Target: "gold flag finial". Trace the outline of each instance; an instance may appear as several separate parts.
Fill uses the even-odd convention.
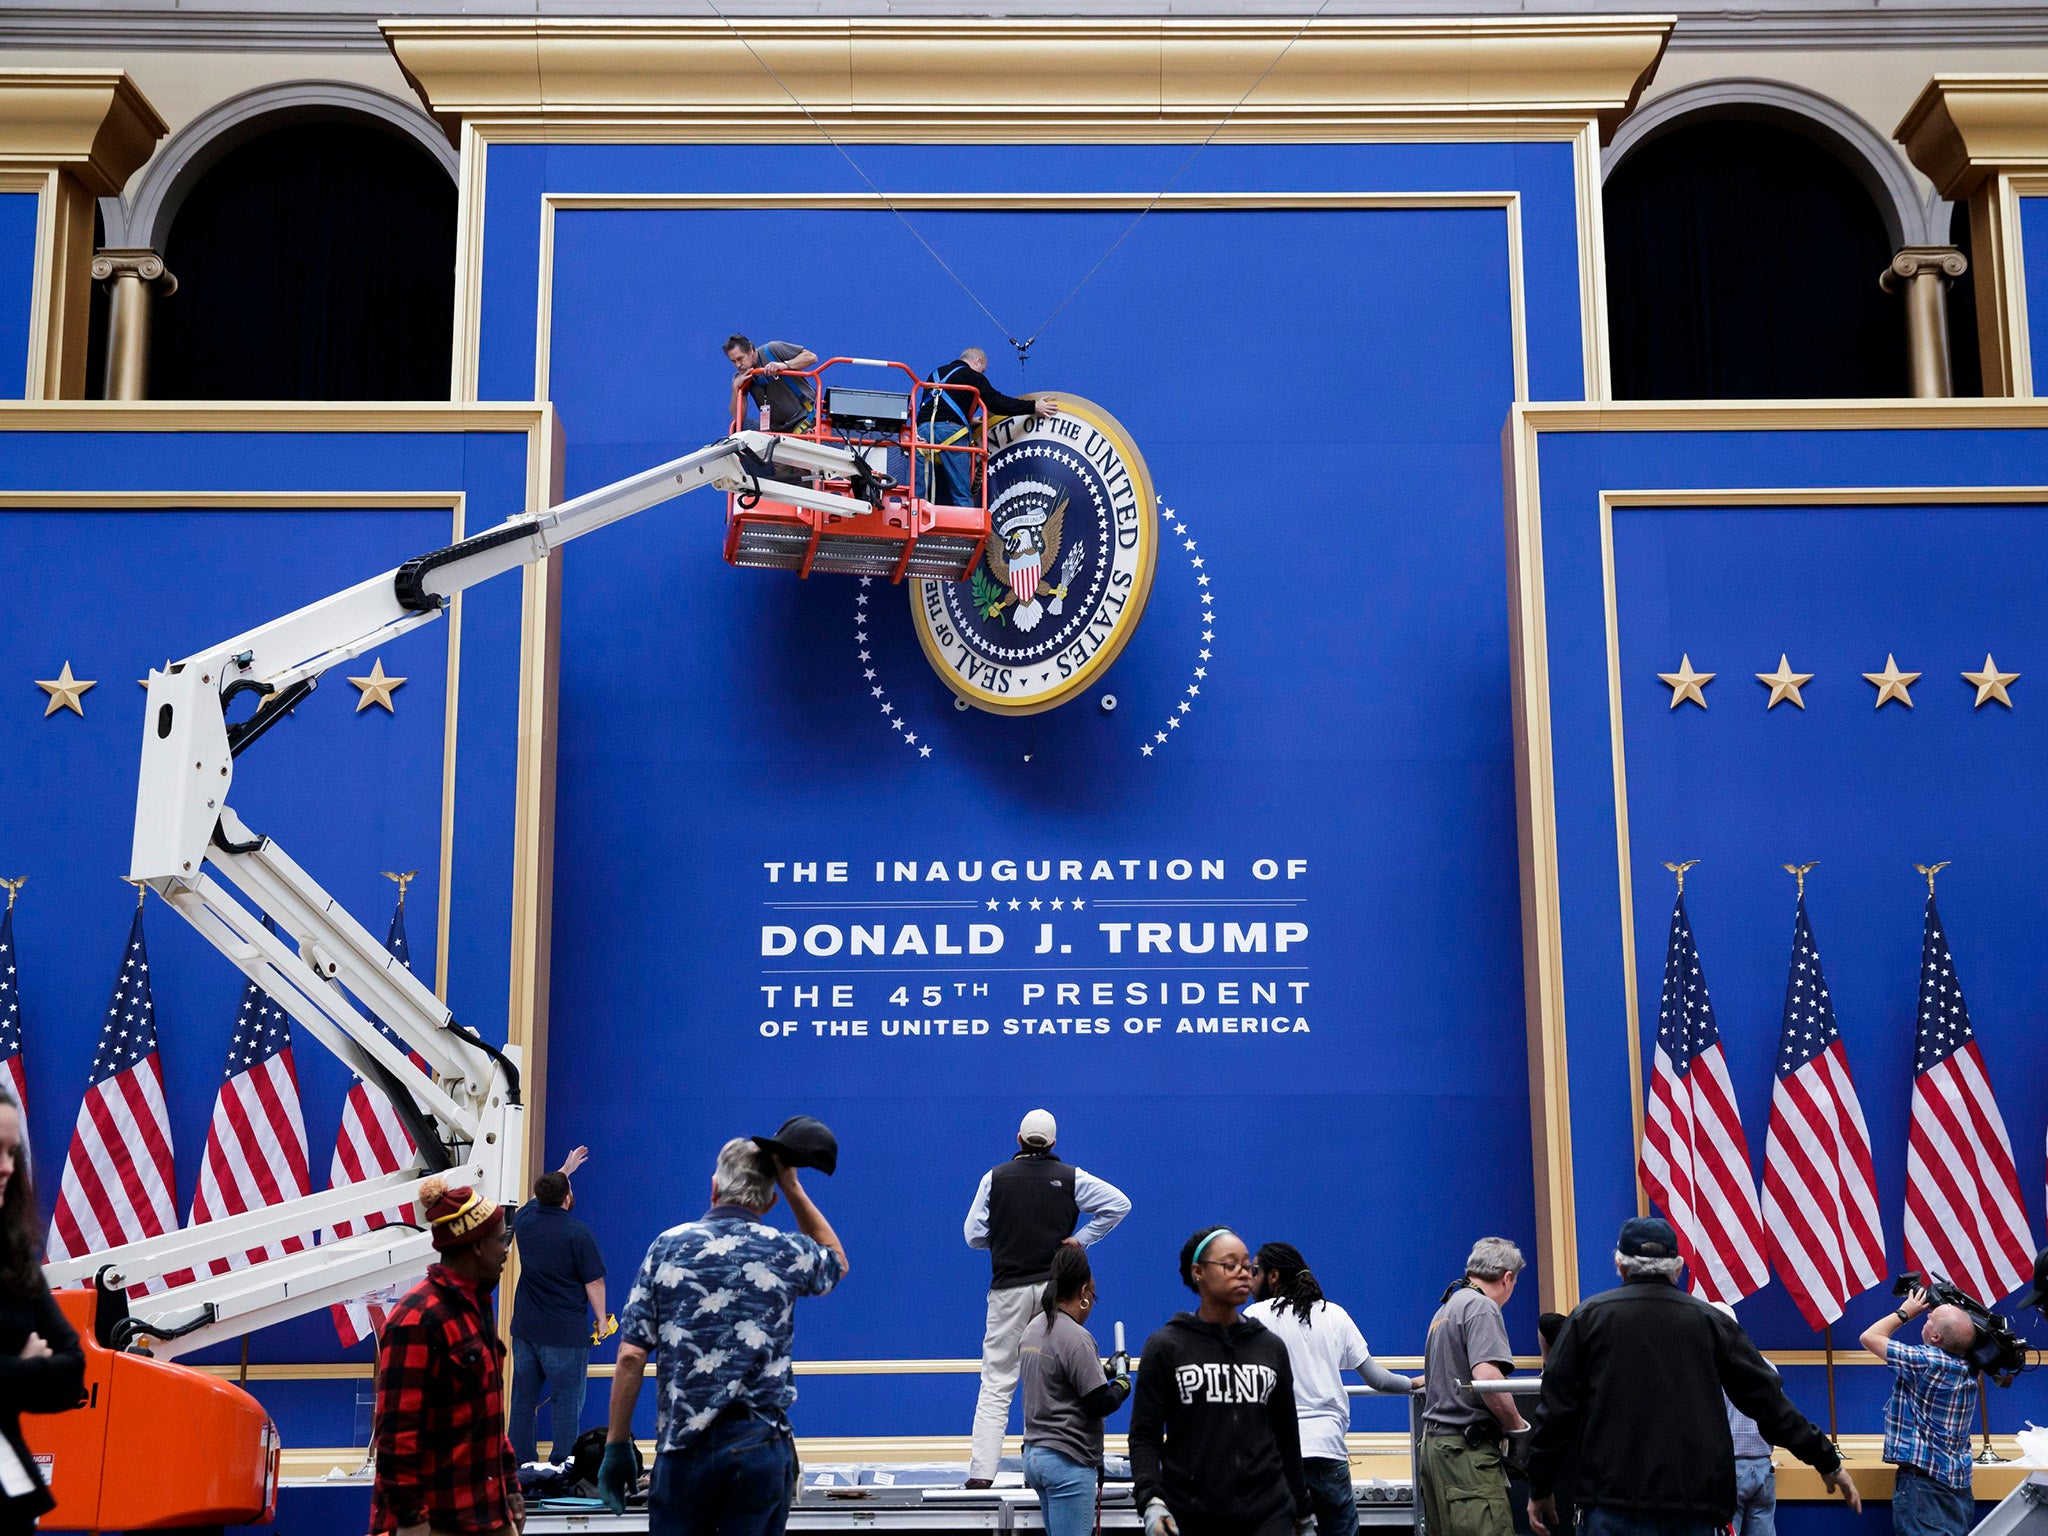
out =
[[[405,903],[407,885],[421,873],[418,869],[404,872],[380,871],[383,877],[394,881],[399,888],[398,905],[402,908]]]
[[[4,887],[7,892],[7,900],[6,909],[11,911],[15,903],[19,889],[27,883],[28,876],[12,878],[0,878],[0,887]]]
[[[1682,896],[1686,871],[1700,862],[1698,858],[1677,863],[1666,861],[1663,866],[1676,876],[1678,894]]]
[[[1794,874],[1797,882],[1797,897],[1803,901],[1805,877],[1820,861],[1812,861],[1804,864],[1785,863],[1781,866],[1786,872]]]
[[[135,886],[137,890],[137,906],[139,910],[144,903],[149,888],[146,880],[139,877],[125,877],[120,877],[125,883],[129,883]]]
[[[1942,861],[1932,865],[1920,864],[1915,864],[1914,868],[1926,878],[1930,899],[1935,895],[1935,877],[1942,870],[1949,866],[1953,861]]]

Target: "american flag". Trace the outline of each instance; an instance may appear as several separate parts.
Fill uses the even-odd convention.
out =
[[[138,904],[120,970],[95,1050],[90,1077],[66,1160],[48,1242],[51,1259],[68,1259],[176,1230],[175,1175],[145,945],[142,910]]]
[[[19,1111],[21,1153],[28,1158],[29,1140],[26,1119],[26,1080],[23,1053],[22,1018],[11,904],[0,915],[0,1066],[5,1068],[5,1082],[12,1092]]]
[[[289,1015],[251,979],[243,989],[228,1049],[223,1081],[218,1093],[190,1218],[191,1227],[310,1194],[307,1145],[292,1049]],[[250,1263],[304,1250],[311,1234],[282,1239],[234,1258],[210,1261],[216,1275]],[[189,1271],[168,1278],[173,1285],[192,1278]]]
[[[1798,905],[1765,1157],[1763,1187],[1765,1226],[1774,1265],[1810,1326],[1818,1330],[1842,1316],[1846,1300],[1877,1284],[1884,1275],[1885,1247],[1876,1197],[1870,1140],[1802,897]]]
[[[381,1091],[358,1079],[348,1093],[330,1169],[330,1188],[402,1170],[414,1160],[414,1143]],[[330,1308],[342,1347],[350,1347],[376,1334],[401,1287],[389,1287]],[[414,1221],[412,1213],[401,1207],[373,1214],[361,1222],[342,1222],[330,1230],[335,1239],[395,1222]],[[402,893],[387,935],[387,950],[410,970]]]
[[[2035,1244],[2024,1208],[2010,1142],[1976,1041],[1932,892],[1925,913],[1906,1186],[1905,1255],[1907,1266],[1944,1276],[1987,1305],[2013,1291],[2031,1272]]]
[[[1768,1283],[1765,1240],[1744,1137],[1710,1000],[1681,894],[1674,906],[1663,986],[1654,1068],[1640,1156],[1640,1176],[1646,1190],[1671,1220],[1692,1276],[1694,1291],[1706,1300],[1733,1303]]]

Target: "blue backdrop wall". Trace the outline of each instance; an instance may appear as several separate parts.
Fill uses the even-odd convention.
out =
[[[1499,1230],[1535,1249],[1514,845],[1498,431],[1522,370],[1535,391],[1575,396],[1585,372],[1569,144],[1213,149],[1179,187],[1228,205],[1156,211],[1132,232],[1018,366],[993,325],[886,210],[836,206],[861,190],[838,157],[812,148],[492,147],[479,375],[487,393],[540,385],[564,418],[570,494],[659,461],[724,430],[729,331],[928,367],[980,343],[1002,387],[1085,395],[1122,421],[1151,469],[1162,550],[1146,620],[1102,684],[1057,712],[1014,720],[959,710],[919,652],[904,591],[725,568],[716,505],[689,502],[569,550],[564,571],[548,1158],[591,1144],[577,1192],[621,1287],[654,1231],[700,1212],[719,1143],[805,1111],[833,1123],[846,1149],[837,1178],[811,1183],[851,1248],[856,1277],[841,1295],[805,1309],[798,1358],[878,1362],[871,1372],[803,1377],[799,1434],[964,1435],[974,1378],[901,1370],[902,1363],[977,1354],[987,1267],[960,1236],[973,1186],[1036,1104],[1059,1115],[1066,1155],[1130,1192],[1134,1214],[1097,1253],[1102,1310],[1140,1338],[1181,1303],[1173,1259],[1186,1232],[1214,1220],[1300,1244],[1385,1354],[1410,1354],[1474,1236]],[[965,207],[911,207],[919,231],[1020,335],[1057,306],[1187,152],[1177,148],[880,149],[861,158],[895,195],[951,191]],[[889,953],[773,953],[775,935],[883,924]],[[1225,954],[1220,924],[1264,925],[1265,952]],[[1001,934],[1000,951],[948,957],[971,922]],[[1135,922],[1171,924],[1169,952],[1137,952]],[[1078,212],[1060,194],[1108,191],[1133,206]],[[1533,1352],[1533,1288],[1512,1321]],[[1220,1032],[1249,1014],[1288,1032]],[[1395,1428],[1391,1410],[1360,1409],[1359,1427]]]

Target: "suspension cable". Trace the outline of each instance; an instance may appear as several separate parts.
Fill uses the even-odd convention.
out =
[[[704,0],[710,10],[819,133],[946,274],[1005,337],[1017,355],[1020,371],[1028,361],[1029,350],[1126,242],[1146,217],[1168,196],[1202,152],[1207,149],[1325,11],[1332,0],[1321,0],[1257,77],[1175,169],[1171,177],[1136,214],[1097,260],[1029,335],[1021,340],[952,266],[772,66],[715,0]]]

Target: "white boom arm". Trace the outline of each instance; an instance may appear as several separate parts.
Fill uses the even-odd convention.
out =
[[[235,757],[313,690],[321,673],[440,617],[455,594],[503,572],[541,560],[570,540],[704,486],[764,496],[841,517],[869,511],[869,501],[780,478],[780,472],[847,480],[858,494],[880,487],[868,463],[850,449],[746,431],[553,508],[527,513],[150,673],[130,877],[146,882],[308,1032],[390,1100],[418,1148],[418,1168],[47,1266],[52,1286],[88,1281],[105,1268],[110,1289],[191,1271],[200,1278],[130,1302],[131,1336],[169,1357],[361,1294],[423,1269],[430,1241],[419,1229],[392,1225],[313,1245],[314,1233],[409,1204],[428,1172],[476,1185],[491,1199],[515,1198],[523,1139],[518,1060],[456,1022],[448,1009],[272,839],[251,833],[227,804]],[[297,1237],[302,1251],[241,1264],[247,1253]],[[244,692],[256,696],[254,712],[231,723],[229,709]],[[252,911],[206,870],[210,863],[251,901]],[[240,1265],[215,1276],[216,1260]]]

